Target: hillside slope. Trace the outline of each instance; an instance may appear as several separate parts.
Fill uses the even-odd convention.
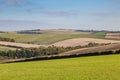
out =
[[[100,44],[105,43],[120,43],[120,41],[112,40],[99,39],[91,38],[76,38],[72,39],[69,39],[57,42],[51,45],[60,46],[66,47],[73,46],[80,46],[78,45],[84,46],[89,44],[90,43],[96,43]]]
[[[120,49],[120,44],[112,44],[108,45],[100,46],[96,47],[84,48],[70,51],[62,53],[59,55],[63,55],[76,54],[82,54],[89,53],[98,52],[109,51],[116,50]]]
[[[43,45],[47,45],[52,44],[56,42],[68,39],[76,38],[80,38],[84,37],[85,39],[85,37],[96,38],[105,38],[105,34],[107,33],[101,32],[100,32],[92,34],[68,34],[70,33],[66,34],[22,34],[14,33],[10,32],[12,33],[0,33],[0,37],[6,38],[10,38],[15,39],[16,42],[21,43],[29,43]]]
[[[0,45],[5,46],[17,47],[24,48],[36,48],[40,47],[40,45],[30,44],[19,43],[11,42],[0,41]]]

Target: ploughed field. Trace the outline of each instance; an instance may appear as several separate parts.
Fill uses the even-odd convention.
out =
[[[65,59],[53,60],[39,61],[27,62],[15,63],[5,64],[0,64],[0,79],[3,80],[79,80],[77,79],[82,80],[120,80],[119,76],[120,70],[120,55],[118,54],[119,55],[115,55],[99,56],[84,57],[74,58]]]
[[[54,45],[60,47],[58,46],[62,47],[61,46],[65,47],[74,46],[80,46],[78,45],[84,46],[89,44],[90,43],[104,44],[105,42],[105,44],[110,43],[120,43],[120,41],[112,40],[99,39],[91,38],[73,38],[75,39],[70,39],[57,42],[51,45]]]
[[[100,46],[96,47],[92,47],[79,49],[74,50],[62,53],[59,55],[64,55],[77,54],[84,54],[89,53],[89,54],[93,53],[98,52],[111,51],[120,50],[120,43],[118,44],[112,44]]]
[[[120,39],[120,33],[107,33],[105,37],[106,38],[111,38],[116,39]]]

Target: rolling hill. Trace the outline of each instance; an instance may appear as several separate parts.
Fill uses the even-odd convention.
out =
[[[104,39],[106,34],[105,32],[100,32],[92,34],[21,34],[13,32],[8,32],[10,33],[0,33],[1,38],[2,37],[15,39],[16,42],[21,43],[29,43],[43,45],[47,45],[52,44],[56,42],[68,39],[77,38],[87,38],[85,37],[90,38],[95,38]]]
[[[60,47],[64,46],[63,47],[77,46],[80,46],[78,45],[83,46],[88,45],[90,43],[95,43],[102,44],[106,43],[104,44],[111,43],[120,43],[120,41],[112,40],[99,39],[91,38],[76,38],[72,39],[69,39],[57,42],[51,45],[57,46]]]

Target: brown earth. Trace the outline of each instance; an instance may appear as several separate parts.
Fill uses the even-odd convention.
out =
[[[107,33],[105,37],[106,38],[113,38],[120,39],[120,33]]]
[[[60,47],[63,46],[63,47],[76,46],[80,46],[78,45],[84,46],[89,44],[90,43],[96,43],[100,44],[105,43],[120,43],[120,41],[112,40],[99,39],[89,38],[73,38],[75,39],[70,39],[58,42],[57,42],[53,44],[52,45]]]
[[[119,50],[120,48],[120,44],[111,44],[109,45],[100,46],[96,47],[84,48],[70,51],[62,53],[59,55],[64,55],[77,54],[83,54],[88,53],[99,52],[110,51],[115,50]]]

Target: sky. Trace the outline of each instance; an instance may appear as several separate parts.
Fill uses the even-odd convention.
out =
[[[7,31],[22,30],[29,29],[27,30],[34,29],[70,29],[89,30],[105,30],[116,31],[120,31],[120,0],[0,0],[0,31],[2,30]]]

